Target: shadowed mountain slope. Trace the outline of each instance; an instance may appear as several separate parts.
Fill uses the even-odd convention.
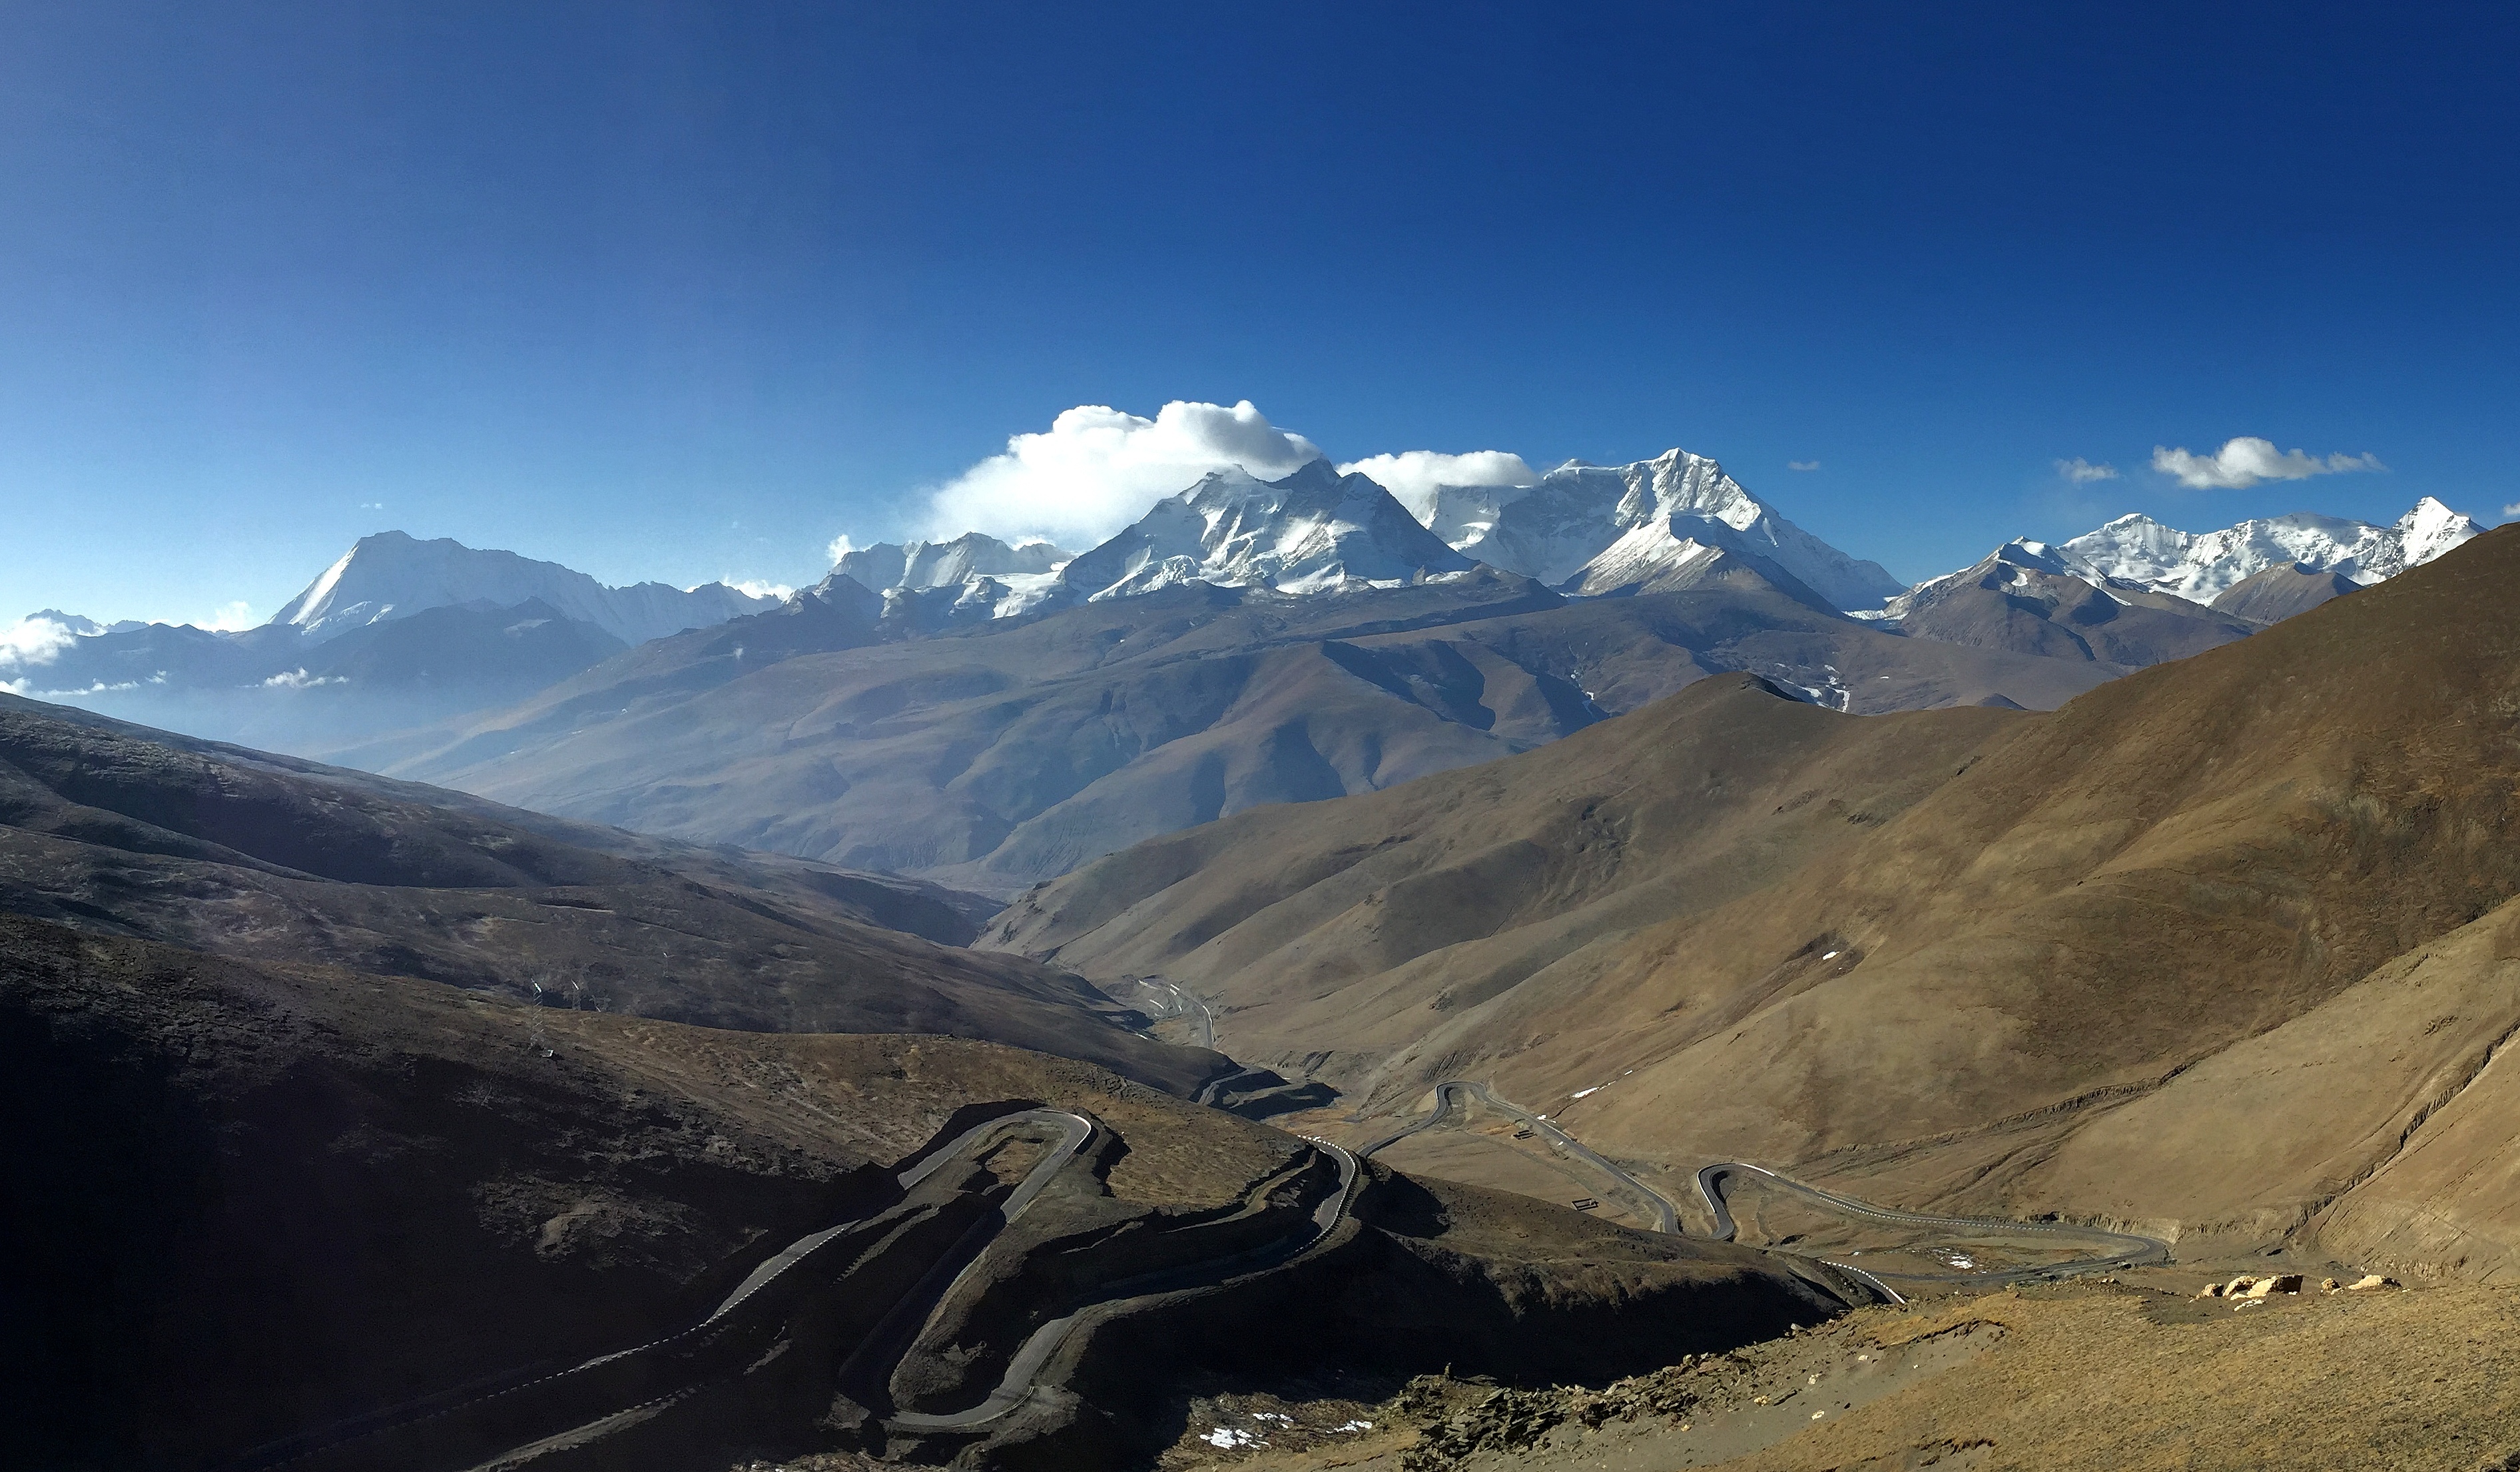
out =
[[[1268,1240],[1324,1195],[1320,1156],[1297,1138],[1163,1095],[1091,1065],[952,1037],[766,1035],[536,1007],[422,981],[222,958],[0,914],[0,1095],[14,1119],[47,1124],[0,1135],[0,1168],[29,1210],[0,1215],[0,1242],[16,1264],[0,1375],[13,1465],[167,1469],[289,1465],[409,1469],[476,1466],[545,1429],[520,1418],[500,1442],[501,1389],[527,1408],[561,1370],[695,1325],[790,1242],[856,1220],[878,1223],[831,1260],[805,1262],[752,1317],[755,1351],[659,1382],[625,1373],[574,1403],[594,1427],[566,1463],[652,1472],[838,1449],[840,1359],[881,1331],[871,1322],[1032,1163],[1022,1152],[946,1169],[922,1204],[904,1204],[890,1166],[1028,1100],[1084,1115],[1095,1132],[1018,1225],[994,1242],[895,1376],[969,1404],[1002,1362],[1009,1334],[1152,1265]],[[1842,1308],[1809,1265],[1737,1246],[1626,1232],[1567,1211],[1371,1171],[1321,1251],[1234,1283],[1110,1313],[1072,1338],[1034,1409],[978,1431],[1013,1445],[943,1448],[961,1466],[1110,1467],[1166,1439],[1162,1407],[1184,1373],[1250,1357],[1377,1371],[1611,1376],[1773,1335]]]
[[[2353,591],[2362,585],[2342,573],[2295,563],[2283,563],[2257,573],[2218,594],[2211,607],[2265,624],[2277,621]]]
[[[0,910],[242,959],[328,963],[372,973],[423,978],[550,1003],[754,1031],[944,1034],[1007,1041],[1098,1062],[1184,1095],[1231,1066],[1212,1053],[1155,1042],[1129,1030],[1143,1021],[1071,975],[929,941],[888,925],[912,926],[950,941],[968,935],[968,903],[935,888],[614,833],[604,849],[572,839],[603,836],[471,799],[174,738],[160,741],[96,717],[11,698],[0,700]]]
[[[1528,750],[1669,693],[1712,670],[1752,669],[1857,712],[1996,701],[2049,707],[2117,672],[2114,667],[1906,639],[1784,597],[1745,566],[1711,587],[1571,603],[1528,580],[1485,569],[1416,586],[1288,595],[1191,583],[1029,620],[902,638],[861,609],[811,615],[829,641],[819,650],[769,637],[801,622],[788,610],[645,646],[421,751],[379,752],[390,770],[531,807],[702,841],[728,842],[1007,893],[1145,839],[1256,806],[1359,794]]]
[[[1891,601],[1887,609],[1903,632],[1912,636],[1985,649],[2095,661],[2131,669],[2182,658],[2249,635],[2264,620],[2199,604],[2130,581],[2106,578],[2064,560],[2041,543],[2007,543],[1973,568],[1920,585]]]
[[[1584,768],[1579,744],[1313,812],[1299,825],[1263,812],[1115,855],[1026,897],[985,941],[1100,972],[1158,972],[1215,1002],[1218,1043],[1248,1059],[1314,1060],[1345,1084],[1393,1103],[1445,1077],[1484,1077],[1605,1149],[1677,1164],[1722,1157],[1795,1163],[1875,1199],[2011,1213],[2083,1209],[2178,1232],[2350,1231],[2433,1265],[2519,1271],[2520,1209],[2506,1138],[2458,1121],[2488,1118],[2497,1048],[2520,1027],[2493,916],[2520,891],[2520,851],[2503,840],[2520,814],[2520,530],[2502,530],[2250,638],[2099,686],[2048,715],[1920,713],[1861,773],[1844,767],[1861,723],[1746,689],[1694,691],[1584,735],[1670,757]],[[2313,1087],[2315,1054],[2361,1072],[2353,1089]],[[1631,815],[1681,814],[1698,831],[1669,838]],[[1846,815],[1822,838],[1808,813],[1835,801]],[[2239,1079],[2259,1079],[2264,1108],[2240,1107]]]

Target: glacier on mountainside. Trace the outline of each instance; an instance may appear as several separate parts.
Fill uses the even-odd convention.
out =
[[[1838,610],[1876,610],[1904,586],[1879,565],[1849,556],[1789,522],[1741,487],[1716,461],[1676,448],[1648,460],[1613,467],[1569,460],[1529,486],[1442,486],[1420,506],[1419,522],[1459,551],[1503,570],[1529,575],[1560,591],[1598,593],[1652,584],[1660,577],[1705,562],[1714,552],[1732,553],[1762,572],[1777,571]]]
[[[884,596],[891,605],[928,610],[919,621],[951,623],[1017,616],[1060,599],[1065,591],[1056,575],[1072,556],[1048,540],[1035,538],[1011,544],[975,530],[948,540],[876,544],[844,553],[832,570]],[[922,597],[948,589],[953,590],[951,598]]]

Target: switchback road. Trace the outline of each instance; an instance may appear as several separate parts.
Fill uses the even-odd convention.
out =
[[[1610,1182],[1614,1192],[1631,1197],[1654,1222],[1654,1230],[1679,1235],[1678,1216],[1672,1203],[1648,1185],[1586,1146],[1544,1118],[1493,1093],[1485,1084],[1469,1081],[1454,1081],[1437,1085],[1435,1110],[1423,1119],[1374,1140],[1356,1152],[1366,1158],[1405,1137],[1433,1127],[1449,1119],[1460,1098],[1473,1097],[1541,1134],[1559,1153],[1588,1165]]]
[[[1726,1175],[1745,1172],[1776,1187],[1840,1213],[1868,1220],[1965,1234],[2033,1234],[2076,1240],[2113,1251],[2050,1264],[1983,1272],[1920,1273],[1871,1272],[1835,1260],[1824,1264],[1867,1283],[1891,1302],[1906,1301],[1884,1279],[1912,1283],[1944,1283],[1993,1286],[2167,1261],[2169,1245],[2151,1238],[2079,1225],[1940,1216],[1886,1209],[1806,1185],[1763,1167],[1736,1161],[1708,1166],[1697,1173],[1697,1185],[1715,1224],[1715,1240],[1735,1240],[1737,1229],[1719,1188]],[[1436,1087],[1436,1107],[1427,1116],[1372,1141],[1355,1152],[1366,1158],[1403,1138],[1444,1123],[1472,1097],[1543,1134],[1554,1149],[1593,1168],[1617,1188],[1648,1206],[1660,1232],[1681,1233],[1673,1203],[1639,1178],[1580,1143],[1541,1116],[1498,1096],[1482,1082],[1452,1080]]]
[[[1040,1372],[1092,1310],[1114,1311],[1133,1303],[1272,1267],[1302,1254],[1328,1236],[1350,1205],[1359,1172],[1358,1157],[1337,1145],[1315,1139],[1310,1142],[1332,1155],[1339,1168],[1339,1186],[1309,1215],[1310,1231],[1261,1249],[1111,1284],[1103,1297],[1039,1326],[1012,1357],[999,1386],[980,1403],[965,1410],[943,1413],[897,1412],[885,1418],[887,1428],[908,1432],[968,1431],[999,1419],[1029,1399]]]
[[[1940,1273],[1876,1272],[1863,1275],[1905,1282],[1964,1284],[1994,1286],[2168,1261],[2169,1244],[2147,1237],[2083,1225],[1944,1216],[1882,1208],[1802,1183],[1764,1167],[1728,1161],[1704,1167],[1695,1177],[1720,1240],[1733,1240],[1737,1229],[1720,1188],[1726,1176],[1747,1173],[1766,1184],[1846,1216],[1892,1224],[1961,1234],[2044,1235],[2116,1249],[2104,1254],[2011,1269]]]
[[[603,1398],[608,1385],[635,1383],[648,1367],[671,1364],[678,1354],[706,1353],[750,1331],[774,1329],[785,1303],[757,1311],[806,1270],[825,1256],[851,1257],[854,1250],[827,1253],[834,1242],[852,1250],[851,1236],[887,1213],[873,1219],[852,1219],[804,1236],[760,1265],[704,1318],[673,1333],[548,1373],[520,1372],[345,1421],[256,1450],[231,1465],[237,1468],[271,1469],[332,1464],[345,1457],[361,1465],[423,1465],[409,1449],[412,1440],[451,1432],[468,1416],[506,1423],[531,1422],[540,1407],[575,1405]],[[1016,1218],[1093,1135],[1093,1122],[1062,1111],[1034,1109],[999,1116],[975,1125],[896,1174],[896,1183],[905,1196],[951,1163],[975,1161],[982,1149],[1020,1126],[1046,1127],[1058,1130],[1058,1141],[975,1231],[986,1228],[981,1242]]]
[[[703,1318],[674,1333],[547,1373],[524,1371],[343,1422],[250,1454],[236,1468],[468,1467],[481,1463],[484,1448],[596,1448],[663,1406],[754,1363],[807,1296],[838,1290],[908,1222],[962,1195],[921,1201],[911,1194],[951,1166],[973,1167],[1008,1134],[1052,1133],[1050,1147],[1005,1197],[933,1251],[874,1320],[833,1375],[834,1380],[869,1388],[879,1401],[895,1366],[1007,1226],[1019,1219],[1096,1135],[1094,1121],[1065,1111],[1033,1108],[983,1121],[896,1173],[901,1200],[872,1217],[842,1221],[800,1238],[761,1264]],[[881,1419],[888,1429],[909,1433],[979,1431],[1029,1400],[1050,1360],[1091,1314],[1104,1317],[1137,1302],[1281,1265],[1323,1242],[1347,1212],[1361,1173],[1355,1157],[1334,1144],[1310,1142],[1336,1167],[1336,1187],[1311,1208],[1299,1229],[1253,1249],[1246,1234],[1210,1259],[1110,1283],[1099,1296],[1034,1330],[1017,1350],[996,1389],[972,1407],[948,1413],[896,1412]],[[1265,1212],[1272,1183],[1256,1186],[1248,1210]],[[1300,1163],[1273,1181],[1302,1177]]]

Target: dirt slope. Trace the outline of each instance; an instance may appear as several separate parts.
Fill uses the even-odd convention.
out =
[[[1214,1210],[1283,1164],[1287,1136],[1148,1091],[1093,1066],[949,1038],[767,1036],[533,1007],[431,984],[320,968],[237,962],[0,915],[0,1070],[15,1124],[0,1139],[12,1191],[8,1245],[30,1335],[12,1337],[6,1384],[16,1448],[56,1448],[41,1465],[175,1466],[547,1357],[570,1362],[697,1317],[776,1246],[844,1216],[874,1185],[862,1168],[909,1154],[968,1103],[1025,1097],[1089,1107],[1147,1137],[1110,1174],[1111,1189],[1138,1203]]]
[[[954,1034],[1090,1059],[1183,1095],[1230,1066],[1212,1053],[1155,1042],[1130,1030],[1140,1020],[1071,974],[931,942],[871,921],[898,917],[946,935],[968,923],[941,893],[787,860],[764,860],[560,825],[469,799],[196,743],[145,739],[133,729],[14,699],[0,706],[0,910],[239,958],[334,964],[373,973],[418,977],[547,1003],[758,1031]],[[619,852],[571,841],[586,836]]]
[[[1796,700],[1753,676],[1707,679],[1639,713],[1590,729],[1541,753],[1326,806],[1266,808],[1143,845],[1018,900],[981,942],[1099,975],[1160,974],[1217,1002],[1240,1056],[1310,1065],[1312,1073],[1350,1088],[1372,1088],[1389,1070],[1393,1089],[1438,1081],[1409,1060],[1476,1041],[1489,1005],[1541,974],[1658,921],[1716,908],[1786,876],[1911,804],[2022,715],[1984,708],[1850,719]]]
[[[1054,1200],[1024,1222],[1046,1271],[1002,1273],[1011,1286],[1059,1286],[1134,1241],[1225,1217],[1312,1152],[1291,1136],[1157,1093],[1090,1065],[958,1038],[752,1035],[526,1005],[413,979],[220,958],[0,914],[0,1171],[12,1187],[0,1227],[13,1333],[0,1348],[0,1398],[12,1465],[156,1469],[226,1465],[247,1449],[513,1371],[561,1368],[692,1324],[781,1246],[884,1204],[890,1164],[964,1127],[968,1107],[1030,1100],[1088,1115],[1107,1142],[1061,1173]],[[1181,1373],[1253,1353],[1426,1371],[1448,1357],[1486,1374],[1633,1373],[1688,1349],[1730,1347],[1839,1311],[1800,1268],[1744,1247],[1627,1234],[1568,1212],[1376,1173],[1328,1254],[1107,1323],[1076,1343],[1064,1370],[1091,1403],[1053,1394],[1033,1428],[1108,1449],[1150,1434],[1135,1420]],[[739,1413],[684,1419],[685,1460],[604,1452],[594,1466],[720,1465],[764,1447],[783,1455],[835,1445],[832,1428]],[[956,1318],[912,1378],[943,1387],[1005,1355],[1004,1313]],[[843,1357],[851,1345],[787,1342],[754,1368]],[[1031,1466],[1110,1466],[1092,1451],[1042,1461]]]
[[[1089,972],[1158,972],[1217,1000],[1219,1045],[1244,1056],[1304,1062],[1392,1104],[1446,1076],[1483,1077],[1604,1149],[1674,1163],[1729,1157],[1799,1164],[1870,1196],[1981,1210],[2099,1212],[2181,1230],[2279,1234],[2309,1221],[2441,1266],[2505,1263],[2520,1206],[2489,1129],[2454,1135],[2503,1085],[2486,1057],[2520,1020],[2503,972],[2500,920],[2455,936],[2520,893],[2520,851],[2509,844],[2520,755],[2520,529],[2241,640],[2098,688],[2048,715],[1926,713],[1888,722],[1795,711],[1757,718],[1758,691],[1694,691],[1541,754],[1304,815],[1255,814],[1119,854],[1028,897],[983,943],[1051,955]],[[2354,1084],[2317,1083],[2321,1056]]]

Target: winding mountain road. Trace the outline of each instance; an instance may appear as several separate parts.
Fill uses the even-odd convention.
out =
[[[741,1370],[778,1338],[803,1294],[838,1287],[902,1220],[904,1210],[924,1211],[910,1195],[951,1165],[976,1166],[1004,1137],[1029,1129],[1055,1132],[1049,1148],[1004,1197],[942,1247],[865,1333],[834,1374],[836,1381],[881,1388],[934,1315],[1007,1227],[1019,1219],[1095,1136],[1098,1126],[1085,1115],[1030,1108],[975,1124],[894,1175],[902,1197],[875,1216],[845,1220],[801,1237],[759,1265],[708,1315],[673,1333],[548,1373],[520,1372],[341,1422],[249,1453],[233,1468],[473,1466],[486,1437],[518,1448],[603,1435],[606,1424],[634,1425],[638,1415]],[[888,1429],[914,1434],[979,1430],[1029,1401],[1045,1368],[1090,1313],[1103,1317],[1134,1303],[1281,1265],[1328,1238],[1350,1207],[1361,1172],[1356,1157],[1333,1143],[1313,1141],[1336,1166],[1337,1185],[1304,1217],[1303,1228],[1277,1241],[1109,1284],[1101,1295],[1034,1330],[1012,1357],[999,1384],[974,1406],[947,1413],[896,1412],[881,1419]]]
[[[1617,1192],[1633,1197],[1654,1222],[1654,1230],[1674,1235],[1681,1234],[1675,1205],[1639,1178],[1595,1152],[1541,1116],[1497,1095],[1483,1083],[1470,1081],[1451,1081],[1436,1086],[1437,1106],[1427,1117],[1369,1143],[1355,1153],[1367,1158],[1399,1140],[1441,1124],[1450,1117],[1459,1098],[1471,1096],[1543,1135],[1557,1152],[1580,1161],[1603,1175]]]
[[[1961,1233],[2029,1233],[2069,1238],[2117,1249],[2108,1253],[2032,1266],[1984,1272],[1921,1273],[1872,1272],[1842,1262],[1823,1260],[1824,1265],[1859,1279],[1894,1304],[1907,1301],[1884,1278],[1912,1283],[1945,1283],[1992,1286],[2168,1261],[2169,1244],[2143,1236],[2079,1225],[1940,1216],[1883,1208],[1803,1184],[1767,1168],[1735,1161],[1707,1166],[1697,1173],[1696,1183],[1715,1224],[1715,1240],[1734,1241],[1738,1231],[1719,1188],[1727,1174],[1751,1172],[1770,1184],[1832,1210],[1868,1220]],[[1355,1152],[1367,1158],[1397,1141],[1444,1123],[1470,1097],[1515,1119],[1548,1138],[1552,1148],[1593,1168],[1622,1190],[1649,1204],[1658,1231],[1681,1235],[1676,1210],[1669,1200],[1624,1169],[1598,1155],[1539,1115],[1495,1094],[1486,1084],[1473,1081],[1450,1081],[1436,1086],[1436,1106],[1427,1116],[1372,1141]]]
[[[1697,1173],[1696,1180],[1720,1240],[1733,1240],[1737,1229],[1720,1188],[1725,1177],[1745,1172],[1755,1175],[1764,1183],[1845,1215],[1887,1223],[1958,1233],[2037,1234],[2074,1239],[2099,1246],[2115,1246],[2113,1253],[2017,1268],[1945,1273],[1867,1272],[1838,1264],[1829,1265],[1875,1279],[1890,1278],[1908,1282],[1958,1283],[1993,1286],[2168,1261],[2169,1244],[2148,1237],[2084,1225],[1957,1217],[1886,1209],[1811,1186],[1765,1168],[1735,1161],[1708,1165]]]
[[[1332,1232],[1352,1200],[1360,1168],[1357,1156],[1334,1144],[1308,1137],[1309,1142],[1332,1155],[1339,1168],[1339,1187],[1310,1213],[1311,1232],[1299,1238],[1206,1263],[1148,1274],[1109,1285],[1104,1295],[1038,1327],[1012,1357],[1000,1384],[979,1403],[960,1411],[940,1413],[896,1412],[883,1420],[888,1429],[915,1433],[975,1430],[1004,1416],[1028,1400],[1041,1371],[1092,1310],[1112,1311],[1139,1302],[1276,1266],[1311,1249]]]
[[[832,1245],[883,1216],[847,1219],[800,1238],[757,1266],[709,1314],[678,1331],[547,1373],[524,1372],[488,1379],[470,1392],[451,1392],[354,1418],[250,1453],[230,1465],[238,1469],[278,1469],[383,1449],[378,1444],[472,1413],[530,1414],[535,1402],[564,1403],[580,1383],[610,1384],[642,1361],[654,1361],[747,1326],[734,1322],[775,1287],[786,1286]],[[906,1195],[951,1163],[975,1161],[982,1148],[1020,1125],[1058,1128],[1060,1138],[1000,1206],[980,1222],[990,1236],[1020,1215],[1093,1135],[1093,1122],[1067,1112],[1034,1109],[981,1121],[896,1174],[896,1185]]]

